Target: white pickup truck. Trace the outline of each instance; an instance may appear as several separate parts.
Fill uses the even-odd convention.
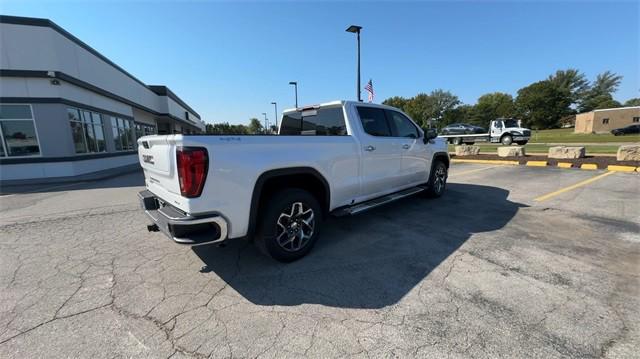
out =
[[[405,114],[393,107],[349,101],[337,101],[323,104],[284,111],[278,135],[181,135],[145,136],[138,140],[139,159],[145,175],[146,190],[139,193],[142,206],[153,222],[147,229],[161,231],[178,243],[190,245],[220,243],[228,239],[246,237],[254,240],[262,251],[279,261],[292,261],[307,254],[317,239],[323,218],[329,215],[352,215],[388,202],[421,192],[433,197],[441,196],[445,189],[449,164],[447,145],[433,130],[423,131]]]

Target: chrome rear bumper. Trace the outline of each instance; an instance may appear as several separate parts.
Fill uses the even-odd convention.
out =
[[[227,223],[225,219],[218,215],[193,216],[182,212],[158,198],[151,192],[147,190],[137,193],[142,207],[147,215],[158,229],[177,243],[185,245],[194,246],[224,242],[227,238]]]

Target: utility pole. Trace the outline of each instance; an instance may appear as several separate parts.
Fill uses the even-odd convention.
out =
[[[278,131],[278,118],[277,103],[275,102],[271,102],[272,105],[273,103],[275,110],[274,108],[275,116],[275,121],[276,131]]]
[[[295,90],[295,104],[296,110],[298,107],[298,100],[297,81],[293,81],[289,82],[289,84],[294,86]]]
[[[359,102],[362,102],[361,96],[360,83],[360,32],[362,28],[361,26],[353,25],[350,26],[350,27],[346,29],[347,32],[356,33],[357,35],[357,98]]]
[[[265,125],[264,128],[265,133],[269,132],[268,131],[268,122],[267,115],[266,113],[262,113],[264,116]]]

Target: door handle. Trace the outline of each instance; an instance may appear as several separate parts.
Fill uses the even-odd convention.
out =
[[[409,149],[410,147],[410,145],[408,144],[406,144],[401,147],[404,149]]]
[[[369,151],[370,152],[375,150],[375,147],[371,145],[369,145],[364,148],[365,151]]]

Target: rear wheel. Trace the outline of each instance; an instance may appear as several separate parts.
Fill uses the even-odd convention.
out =
[[[263,253],[279,261],[290,262],[298,259],[304,256],[311,250],[317,239],[319,229],[322,219],[321,207],[315,197],[305,190],[299,189],[286,189],[276,193],[268,199],[261,213],[261,222],[258,228],[256,244]]]
[[[501,139],[501,143],[506,146],[512,145],[513,139],[511,135],[507,134],[508,135],[504,135]]]
[[[453,144],[456,145],[461,145],[463,141],[462,138],[461,138],[458,137],[453,139]]]
[[[446,187],[446,183],[448,175],[448,171],[447,167],[444,162],[438,160],[434,163],[425,194],[429,197],[437,198],[441,196],[444,192]]]

